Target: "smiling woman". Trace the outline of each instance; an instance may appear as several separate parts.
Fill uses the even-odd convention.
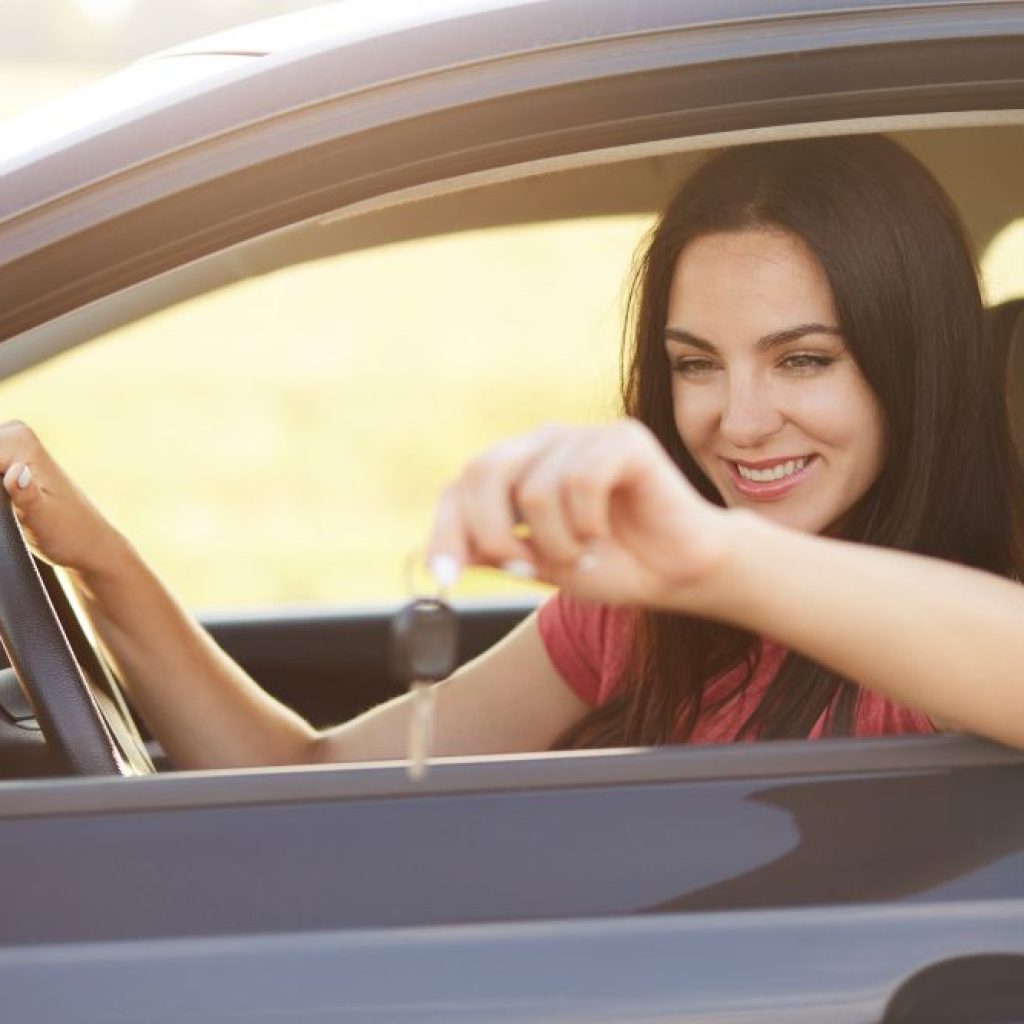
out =
[[[958,221],[944,195],[922,166],[887,138],[867,136],[741,147],[712,158],[690,178],[660,218],[639,264],[623,394],[628,419],[601,428],[548,427],[505,441],[471,461],[440,499],[429,552],[436,576],[447,583],[468,563],[529,571],[561,589],[503,641],[437,686],[440,755],[587,746],[925,732],[945,721],[1023,745],[1024,695],[1005,659],[981,667],[978,660],[1019,640],[1024,594],[1006,579],[1022,572],[1014,525],[1022,494],[988,364],[978,283]],[[179,767],[401,757],[413,708],[405,696],[334,728],[318,731],[271,699],[197,627],[126,540],[113,530],[25,428],[13,425],[0,438],[4,484],[37,551],[70,569],[94,624],[144,717]]]
[[[625,382],[625,411],[648,428],[690,484],[706,501],[802,531],[935,556],[1008,577],[1021,576],[1020,548],[1014,531],[1022,493],[991,372],[977,279],[963,231],[947,196],[918,162],[887,138],[863,137],[736,148],[707,161],[668,206],[646,247],[633,295],[635,331]],[[563,590],[541,608],[535,625],[560,675],[592,711],[562,737],[568,745],[631,745],[679,741],[927,731],[929,718],[900,706],[907,703],[944,721],[972,721],[960,703],[935,706],[926,690],[886,688],[877,667],[838,659],[830,645],[804,647],[798,618],[746,621],[736,613],[742,594],[724,616],[687,596],[721,530],[688,497],[669,497],[646,519],[630,503],[634,477],[653,472],[646,454],[635,454],[635,433],[610,432],[508,444],[485,456],[461,481],[441,512],[434,550],[454,549],[460,561],[530,560]],[[813,600],[815,608],[834,607],[833,627],[854,634],[843,612],[843,578],[828,575],[825,558]],[[766,538],[763,569],[776,610],[798,574],[791,564],[772,565]],[[939,672],[928,635],[911,630],[900,643]],[[509,542],[508,525],[519,517],[530,527],[533,547]],[[895,597],[891,622],[907,613]],[[853,604],[862,618],[865,590]],[[591,568],[607,561],[604,580]],[[644,612],[606,605],[646,605]],[[816,645],[829,633],[820,622]]]
[[[754,508],[776,522],[812,532],[824,532],[862,497],[880,473],[884,455],[884,413],[845,345],[828,280],[813,253],[798,236],[777,230],[758,228],[702,236],[687,245],[678,259],[670,290],[666,336],[672,370],[674,419],[683,445],[728,506]],[[706,338],[722,338],[717,347]]]

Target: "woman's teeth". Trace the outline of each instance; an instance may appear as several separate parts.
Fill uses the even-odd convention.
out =
[[[805,457],[777,464],[776,466],[762,469],[752,469],[736,463],[737,471],[742,478],[756,482],[767,482],[775,480],[779,480],[791,475],[800,470],[807,464],[808,459]]]

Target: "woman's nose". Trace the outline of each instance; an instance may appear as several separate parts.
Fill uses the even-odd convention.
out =
[[[781,428],[784,418],[770,388],[766,383],[750,379],[735,379],[728,382],[720,424],[721,435],[730,443],[742,448],[754,447],[771,436]]]

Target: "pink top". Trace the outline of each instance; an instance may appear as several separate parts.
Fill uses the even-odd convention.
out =
[[[615,694],[626,659],[631,628],[631,611],[579,600],[559,591],[541,606],[538,619],[540,634],[552,663],[570,687],[583,701],[592,706],[601,705]],[[738,730],[757,706],[787,653],[786,648],[765,639],[762,655],[747,686],[724,705],[710,712],[702,711],[689,743],[723,743],[735,741]],[[926,715],[901,706],[870,690],[862,689],[855,717],[854,736],[871,736],[934,732],[935,728]],[[745,667],[741,665],[712,681],[705,691],[709,698],[737,684]],[[824,712],[810,733],[811,738],[822,737],[825,716]]]

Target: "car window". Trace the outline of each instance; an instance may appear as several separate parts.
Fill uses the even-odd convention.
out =
[[[200,609],[392,599],[404,594],[403,564],[425,536],[436,492],[469,455],[487,443],[546,420],[591,421],[615,415],[623,288],[634,248],[651,218],[634,215],[568,220],[461,232],[298,263],[194,298],[84,344],[0,386],[2,416],[30,422],[95,500],[136,543],[187,604]],[[463,583],[466,594],[502,594],[525,587],[495,573],[476,572]]]
[[[356,221],[327,217],[313,229],[331,240],[311,250],[336,254],[292,261],[261,275],[260,238],[227,255],[239,280],[121,327],[0,384],[1,415],[30,422],[106,512],[137,543],[177,593],[198,610],[392,600],[405,594],[404,565],[424,538],[436,493],[469,455],[491,442],[545,421],[587,422],[610,418],[617,413],[618,349],[631,259],[654,214],[635,210],[659,206],[696,154],[680,154],[590,172],[587,204],[600,205],[614,195],[630,212],[549,219],[578,204],[581,180],[557,174],[538,179],[546,219],[529,219],[514,183],[447,197],[436,204],[400,205]],[[1024,295],[1024,220],[1006,216],[1008,200],[962,154],[1009,141],[1003,130],[972,135],[972,150],[957,145],[957,132],[906,133],[903,141],[934,165],[976,232],[986,300],[993,305]],[[503,595],[536,589],[498,574],[475,570],[460,584],[464,595]],[[443,227],[503,206],[512,224],[433,234]],[[379,243],[411,226],[425,237]]]

